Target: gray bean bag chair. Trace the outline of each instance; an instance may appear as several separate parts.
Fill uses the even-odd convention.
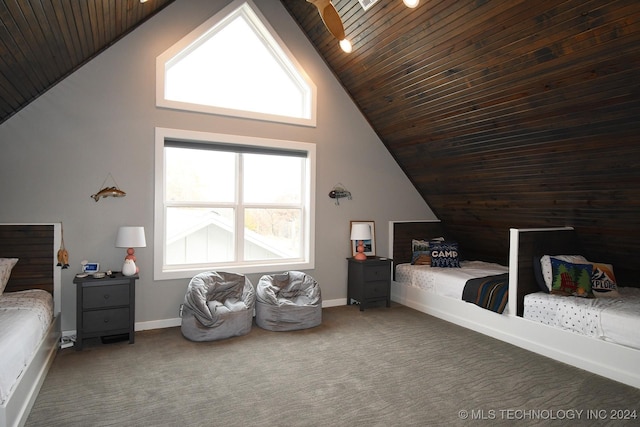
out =
[[[304,273],[297,271],[290,271],[280,274],[262,276],[256,288],[256,323],[259,327],[273,331],[289,331],[310,328],[320,325],[322,320],[322,302],[320,286],[314,278]]]
[[[212,341],[246,334],[251,330],[255,303],[255,291],[249,279],[240,274],[225,272],[204,272],[193,277],[190,282],[181,309],[181,331],[184,337],[193,341]]]

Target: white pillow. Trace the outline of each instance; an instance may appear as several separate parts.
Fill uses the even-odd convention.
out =
[[[553,276],[552,272],[551,261],[552,257],[561,261],[568,262],[575,264],[589,264],[590,262],[586,260],[587,259],[580,255],[544,255],[540,260],[542,273],[545,283],[550,292],[552,288]]]
[[[10,277],[12,269],[18,261],[18,258],[0,258],[0,295],[2,294]]]
[[[424,239],[412,239],[412,252],[421,251],[428,251],[429,249],[429,243],[433,241],[443,241],[446,239],[443,237],[436,237],[438,238]]]

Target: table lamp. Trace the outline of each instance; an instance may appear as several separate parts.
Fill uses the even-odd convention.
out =
[[[366,260],[367,258],[364,252],[364,241],[372,239],[371,233],[371,229],[368,224],[360,223],[352,224],[351,235],[350,240],[357,241],[357,246],[356,250],[357,252],[354,258],[357,260]]]
[[[135,263],[136,260],[134,248],[141,247],[146,247],[146,243],[144,227],[140,226],[123,226],[118,229],[115,246],[121,248],[127,248],[127,254],[125,258],[122,270],[122,274],[125,276],[131,276],[136,274],[139,270]]]

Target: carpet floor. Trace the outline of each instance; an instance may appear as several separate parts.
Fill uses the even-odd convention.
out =
[[[132,345],[128,341],[109,344],[88,343],[80,353],[69,347],[58,353],[25,426],[375,426],[504,425],[640,425],[640,390],[538,355],[394,303],[391,308],[371,308],[361,312],[354,306],[323,308],[323,324],[313,329],[289,332],[270,332],[254,326],[248,335],[215,342],[197,343],[183,339],[179,327],[138,332]]]

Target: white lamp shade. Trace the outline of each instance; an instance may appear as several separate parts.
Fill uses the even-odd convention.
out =
[[[360,223],[352,224],[351,235],[350,240],[369,240],[372,238],[371,233],[371,229],[369,224]]]
[[[146,247],[146,241],[145,236],[144,227],[140,226],[124,226],[120,227],[117,234],[115,246],[122,248],[127,248]]]

